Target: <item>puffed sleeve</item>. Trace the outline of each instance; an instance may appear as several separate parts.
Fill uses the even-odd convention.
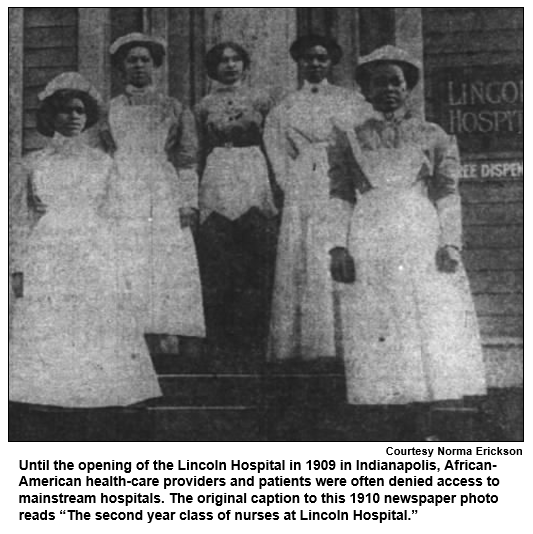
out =
[[[26,195],[26,186],[27,177],[24,172],[21,163],[10,163],[9,168],[8,193],[9,211],[9,225],[8,244],[9,266],[10,273],[18,272],[21,270],[20,259],[20,251],[19,251],[21,235],[21,215],[22,211],[28,209],[25,201]]]
[[[9,261],[9,269],[11,273],[20,272],[23,270],[23,264],[24,252],[29,234],[39,218],[32,208],[31,197],[33,189],[32,181],[32,171],[30,166],[27,161],[13,163],[9,165],[9,241],[8,247]]]
[[[287,90],[281,86],[270,86],[256,90],[254,101],[255,106],[263,117],[267,117],[270,112],[276,108],[276,106],[282,102],[288,94]]]
[[[438,213],[441,232],[440,242],[441,246],[449,245],[462,249],[462,224],[461,201],[458,186],[460,171],[460,162],[457,144],[455,137],[449,136],[439,127],[435,134],[434,147],[434,166],[432,179],[429,186],[430,194]]]
[[[190,109],[180,105],[177,101],[173,101],[175,109],[176,121],[175,125],[171,130],[167,142],[167,152],[171,161],[175,167],[177,171],[180,184],[180,191],[181,207],[198,207],[198,141],[194,116]]]
[[[282,190],[286,190],[289,170],[289,163],[291,148],[288,142],[287,133],[287,114],[283,103],[273,109],[267,116],[265,126],[263,138],[266,153],[275,176],[275,180]]]
[[[330,183],[330,199],[328,203],[328,211],[327,218],[329,227],[328,231],[330,238],[330,248],[341,247],[347,247],[347,242],[351,218],[356,198],[355,175],[359,166],[355,161],[346,131],[336,127],[333,132],[332,140],[327,149],[329,171],[328,172]]]
[[[343,109],[341,114],[335,117],[335,123],[343,128],[352,128],[363,124],[375,114],[372,107],[360,94],[360,93],[353,90],[344,90],[344,98],[341,100]]]

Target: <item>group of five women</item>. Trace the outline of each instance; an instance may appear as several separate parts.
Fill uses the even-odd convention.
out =
[[[145,334],[180,335],[180,351],[195,353],[206,335],[209,354],[232,352],[239,343],[253,353],[265,348],[269,360],[344,356],[349,404],[381,405],[424,403],[484,394],[486,388],[476,317],[460,256],[461,240],[458,157],[454,142],[437,126],[409,115],[408,94],[417,83],[421,66],[398,47],[386,46],[359,60],[355,78],[365,95],[329,84],[328,75],[343,53],[334,39],[311,35],[299,38],[289,50],[305,79],[302,88],[277,101],[269,90],[249,87],[244,81],[251,62],[248,53],[236,43],[221,43],[207,52],[206,65],[212,91],[192,111],[153,88],[153,72],[163,61],[166,46],[161,40],[139,33],[122,36],[110,48],[112,62],[124,80],[124,92],[112,100],[104,117],[97,91],[77,73],[65,73],[53,79],[39,96],[38,130],[52,140],[46,148],[26,157],[14,172],[18,177],[18,229],[12,254],[13,320],[10,343],[10,399],[15,402],[74,407],[129,405],[161,394],[144,339]],[[80,133],[98,122],[105,151],[86,146]]]

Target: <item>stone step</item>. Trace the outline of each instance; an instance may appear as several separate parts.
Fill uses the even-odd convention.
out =
[[[262,420],[259,410],[244,406],[205,406],[203,407],[156,407],[149,410],[153,418],[153,439],[157,441],[180,441],[184,442],[195,441],[262,441],[264,433],[262,427]]]
[[[195,406],[199,407],[214,406],[238,406],[253,407],[261,404],[262,392],[262,377],[258,375],[220,375],[210,374],[188,375],[176,375],[168,374],[159,376],[160,385],[164,396],[154,401],[153,406]]]
[[[281,362],[256,365],[252,372],[222,372],[213,359],[205,371],[205,361],[183,358],[176,355],[159,355],[154,358],[164,396],[147,404],[147,408],[134,408],[80,411],[74,410],[37,410],[17,408],[9,413],[9,439],[13,441],[304,441],[387,441],[396,440],[393,430],[396,421],[364,407],[348,406],[345,401],[345,382],[342,363],[330,360]],[[486,399],[466,399],[462,407],[441,406],[433,412],[433,421],[445,439],[453,441],[519,441],[523,439],[523,390],[519,388],[490,389]]]
[[[221,375],[244,374],[316,374],[343,373],[343,364],[341,360],[330,358],[321,358],[314,360],[291,360],[279,362],[267,362],[263,356],[252,351],[239,350],[223,353],[215,353],[192,357],[175,353],[162,353],[151,349],[152,359],[156,372],[160,375],[175,374],[180,375],[193,374],[214,374]],[[153,340],[149,345],[153,345]]]
[[[11,406],[9,417],[9,441],[48,441],[52,442],[89,441],[260,441],[263,433],[257,409],[244,406],[152,406],[140,409],[76,410],[49,409],[45,410],[30,409]]]
[[[239,405],[250,407],[273,405],[310,404],[337,404],[345,401],[345,385],[344,376],[338,373],[318,374],[293,374],[268,372],[264,374],[169,374],[158,375],[163,397],[150,403],[151,406],[218,406],[222,407]]]
[[[9,427],[9,440],[14,441],[246,441],[400,441],[399,432],[402,428],[395,416],[369,409],[339,405],[311,406],[293,404],[286,406],[275,406],[255,408],[243,406],[153,406],[143,410],[118,410],[75,412],[63,411],[31,412],[10,414]],[[479,411],[441,412],[434,415],[434,426],[443,441],[503,441],[520,439],[521,434],[507,423],[507,429],[493,423],[484,429]]]
[[[11,405],[9,416],[9,441],[278,441],[383,441],[387,442],[407,440],[406,435],[398,434],[399,422],[404,421],[401,411],[349,406],[342,401],[318,402],[314,394],[316,381],[310,380],[309,395],[303,395],[296,386],[293,396],[280,397],[276,402],[265,396],[265,402],[257,406],[234,405],[216,406],[206,404],[201,406],[155,405],[143,408],[131,408],[96,410],[83,410],[38,409]],[[433,427],[443,441],[523,441],[523,389],[491,389],[485,399],[466,399],[462,407],[444,406],[433,411]],[[292,380],[283,385],[294,387],[297,383]]]

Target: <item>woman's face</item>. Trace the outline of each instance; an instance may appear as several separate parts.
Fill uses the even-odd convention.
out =
[[[152,84],[154,67],[154,62],[150,52],[147,48],[140,46],[129,49],[124,60],[124,74],[126,83],[138,88],[142,88]]]
[[[328,75],[332,66],[332,61],[327,49],[323,46],[317,45],[307,49],[298,60],[298,63],[304,79],[310,83],[321,83]]]
[[[236,51],[228,47],[223,52],[217,67],[217,78],[220,83],[227,85],[233,84],[241,80],[244,73],[244,63],[242,58]]]
[[[65,101],[55,115],[53,123],[54,130],[65,137],[74,137],[80,134],[85,128],[87,122],[87,118],[85,106],[82,100],[78,98],[72,98]]]
[[[390,63],[376,65],[370,76],[368,98],[375,109],[382,112],[393,112],[405,105],[409,93],[403,69],[398,65]]]

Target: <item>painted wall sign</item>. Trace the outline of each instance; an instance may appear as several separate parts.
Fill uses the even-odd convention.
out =
[[[518,180],[523,179],[524,173],[523,166],[523,160],[513,159],[506,160],[474,161],[466,162],[461,165],[461,179],[503,179]]]
[[[457,136],[461,149],[467,152],[523,150],[524,112],[524,93],[523,70],[521,66],[496,66],[444,68],[434,74],[432,101],[434,112],[433,119],[443,126],[446,131]]]

